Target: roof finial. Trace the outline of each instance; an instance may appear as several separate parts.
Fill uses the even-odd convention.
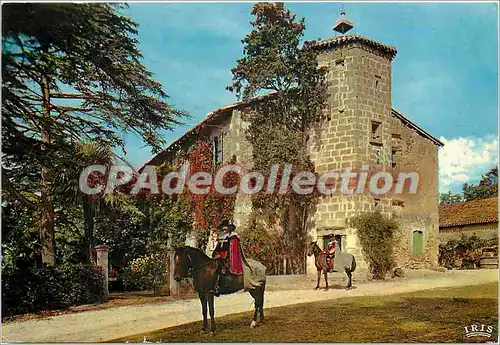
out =
[[[344,5],[342,2],[340,16],[333,28],[333,30],[342,34],[344,34],[350,30],[354,27],[354,24],[346,18],[345,14],[346,14],[344,7]]]

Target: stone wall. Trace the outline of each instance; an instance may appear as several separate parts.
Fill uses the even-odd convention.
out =
[[[438,244],[438,149],[433,142],[417,133],[415,129],[409,128],[398,118],[393,115],[391,100],[391,62],[389,57],[361,42],[352,42],[321,51],[318,60],[320,66],[327,67],[328,93],[327,105],[323,112],[323,118],[316,123],[309,136],[308,150],[319,174],[328,171],[344,171],[349,168],[356,170],[362,167],[372,170],[392,171],[393,165],[404,171],[416,171],[420,174],[419,189],[416,194],[391,195],[389,194],[378,196],[367,193],[354,195],[341,194],[339,188],[335,195],[320,197],[316,210],[308,221],[308,241],[318,240],[318,244],[322,244],[323,236],[335,234],[343,236],[344,251],[355,254],[359,269],[366,268],[367,264],[363,258],[362,251],[355,229],[349,227],[348,220],[359,213],[379,210],[390,217],[395,214],[400,217],[401,230],[397,235],[398,244],[396,250],[398,265],[433,265],[437,264]],[[228,162],[234,155],[238,163],[251,168],[252,149],[244,135],[249,123],[245,121],[245,110],[235,106],[211,131],[213,136],[224,132],[223,159]],[[234,218],[235,224],[239,227],[245,226],[251,212],[251,197],[241,195],[237,196]],[[412,255],[412,231],[422,231],[424,235],[424,252],[419,258]],[[307,263],[307,273],[315,273],[314,261],[311,257]]]
[[[224,143],[224,152],[228,152],[224,156],[224,160],[230,161],[234,154],[236,158],[236,162],[241,165],[244,169],[251,169],[252,163],[252,148],[250,144],[246,139],[246,131],[249,125],[250,124],[243,119],[244,115],[244,111],[237,109],[233,109],[231,119]],[[233,220],[238,229],[246,225],[251,213],[251,199],[249,196],[238,193],[236,200]]]
[[[490,239],[496,235],[498,236],[498,223],[491,223],[487,224],[475,224],[442,228],[439,229],[439,243],[443,244],[447,242],[452,239],[459,239],[462,234],[468,235],[469,236],[474,234],[483,239]]]
[[[372,49],[360,43],[353,43],[325,51],[319,55],[319,65],[328,68],[328,100],[323,119],[312,132],[310,143],[310,152],[318,173],[343,170],[347,168],[358,169],[365,165],[372,166],[376,164],[382,166],[387,165],[390,159],[391,123],[391,64],[389,59],[378,54]],[[310,223],[312,238],[340,232],[345,238],[345,251],[356,255],[359,268],[366,268],[355,229],[349,228],[348,219],[362,212],[374,211],[375,201],[370,194],[348,195],[341,195],[339,189],[335,195],[321,197],[316,213]],[[379,138],[372,140],[372,121],[380,123]],[[387,206],[389,202],[382,197],[378,202],[380,208]],[[307,266],[313,271],[314,264],[311,259]]]
[[[438,148],[434,143],[418,134],[415,130],[407,128],[398,118],[392,117],[392,147],[396,152],[394,159],[396,173],[401,172],[417,172],[419,177],[417,192],[413,194],[406,192],[402,194],[395,194],[391,196],[394,214],[399,216],[401,231],[396,253],[397,263],[402,265],[432,266],[437,265],[438,251],[438,225],[439,221],[438,210]],[[414,256],[412,239],[413,231],[422,231],[424,239],[424,251],[422,255]]]

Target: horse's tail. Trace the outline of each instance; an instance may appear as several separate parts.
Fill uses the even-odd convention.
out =
[[[243,251],[243,248],[241,248],[241,254],[243,263],[248,267],[249,267],[251,273],[252,272],[253,272],[252,268],[248,262],[247,261]]]
[[[354,272],[357,266],[356,260],[354,255],[352,256],[353,260],[352,258],[351,268],[350,271],[353,272]]]

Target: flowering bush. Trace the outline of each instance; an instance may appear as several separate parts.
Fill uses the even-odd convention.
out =
[[[108,273],[109,277],[112,277],[110,278],[116,277],[118,273],[117,270],[116,270],[112,268],[110,268]]]
[[[162,254],[149,254],[151,255],[142,256],[132,260],[122,276],[124,287],[128,290],[142,290],[154,288],[162,284],[167,271],[167,263],[166,256]]]

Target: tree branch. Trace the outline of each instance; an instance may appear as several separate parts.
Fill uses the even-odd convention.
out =
[[[5,190],[17,200],[29,208],[34,209],[36,209],[36,204],[25,197],[17,191],[10,181],[10,180],[6,173],[5,168],[2,167],[1,169],[2,185],[2,189]]]

